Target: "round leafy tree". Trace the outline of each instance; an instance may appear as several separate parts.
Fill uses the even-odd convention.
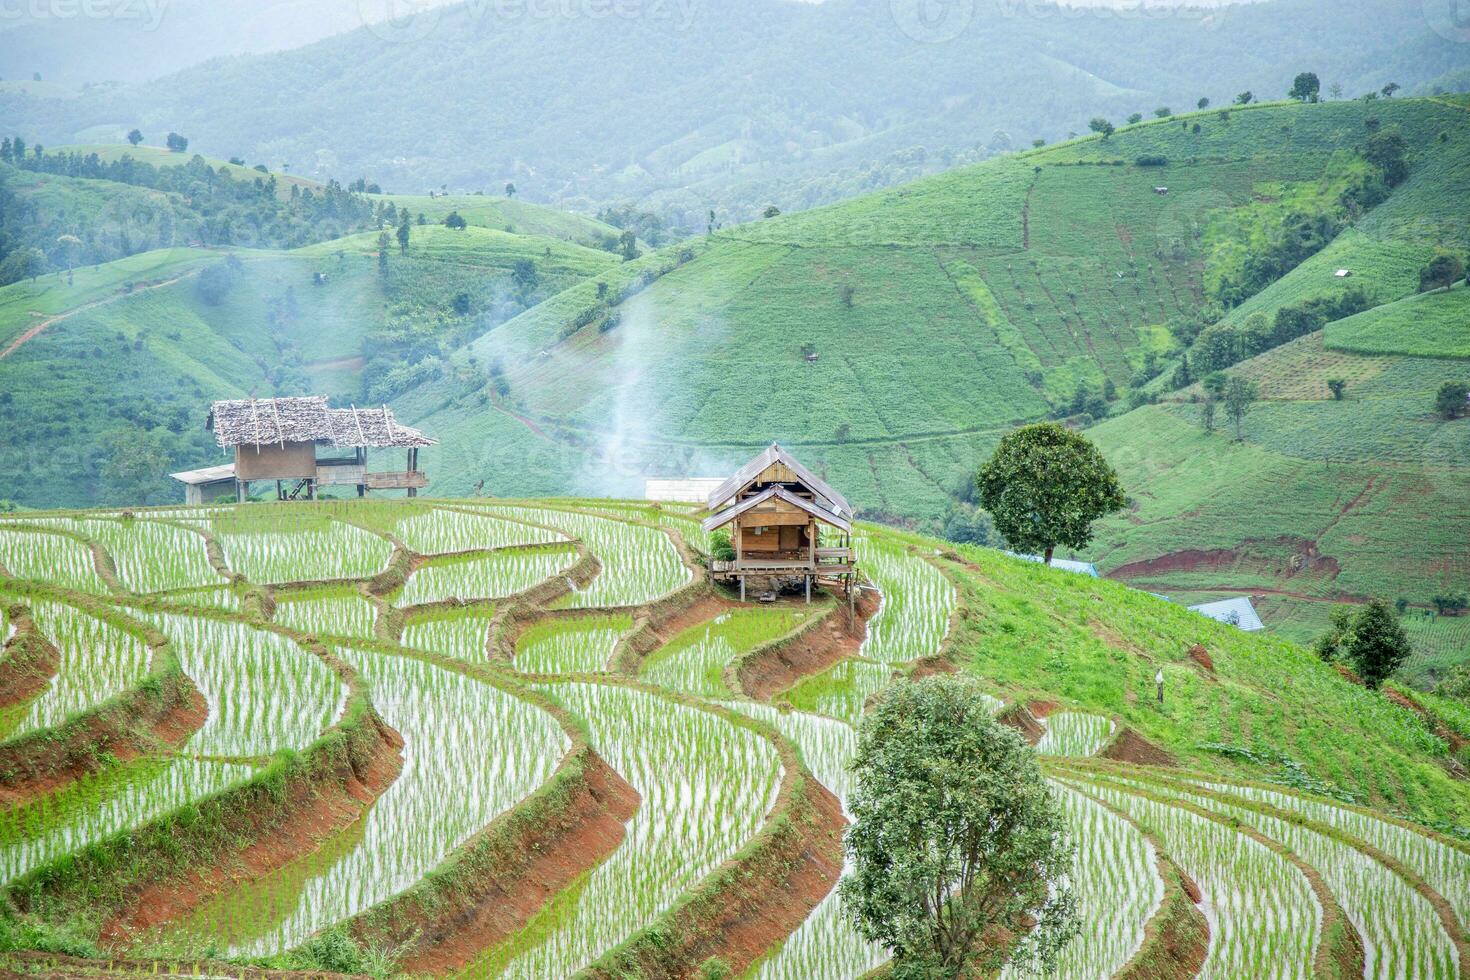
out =
[[[1047,971],[1078,928],[1075,900],[1062,878],[1071,866],[1072,850],[1062,806],[1048,790],[1034,756],[1017,732],[996,722],[978,689],[969,680],[941,675],[891,688],[863,720],[854,767],[857,784],[850,803],[855,821],[845,840],[854,871],[841,881],[843,904],[858,931],[894,954],[893,977],[905,980],[991,975],[1007,962]]]
[[[1040,552],[1049,565],[1056,546],[1083,548],[1091,539],[1094,520],[1123,508],[1124,496],[1116,473],[1093,443],[1081,435],[1053,422],[1020,427],[1003,438],[991,459],[981,468],[976,481],[982,503],[1011,548],[1023,552]]]

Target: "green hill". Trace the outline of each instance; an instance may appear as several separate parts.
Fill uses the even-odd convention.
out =
[[[1470,358],[1470,288],[1458,283],[1454,288],[1417,295],[1332,323],[1327,330],[1325,342],[1329,349],[1371,354],[1398,354],[1422,356]]]
[[[376,257],[376,232],[288,251],[192,249],[157,250],[74,272],[71,284],[59,273],[0,289],[0,421],[0,480],[10,498],[31,506],[47,501],[167,500],[176,492],[166,472],[210,462],[219,456],[201,422],[212,399],[276,393],[321,392],[347,403],[383,402],[410,385],[455,369],[442,358],[479,331],[620,261],[614,255],[553,238],[474,227],[463,230],[415,226],[407,255],[392,246],[385,276]],[[65,452],[35,455],[26,448],[39,443],[66,446]]]
[[[1163,384],[1179,361],[1179,326],[1205,309],[1223,235],[1253,233],[1283,190],[1301,197],[1342,166],[1374,130],[1397,129],[1415,150],[1408,177],[1313,255],[1224,315],[1226,326],[1360,289],[1367,304],[1391,304],[1415,292],[1419,268],[1437,247],[1470,247],[1450,202],[1470,193],[1470,113],[1453,99],[1261,107],[1158,121],[961,170],[836,206],[721,231],[701,247],[665,251],[581,285],[476,340],[468,349],[480,365],[499,364],[510,391],[496,397],[486,381],[439,380],[401,396],[399,409],[445,441],[429,462],[441,491],[464,493],[482,478],[494,493],[636,493],[645,474],[719,473],[770,438],[798,447],[868,514],[941,526],[955,510],[969,476],[1002,432],[1019,422],[1079,411],[1115,415],[1095,432],[1122,471],[1136,510],[1107,528],[1094,555],[1109,570],[1172,592],[1212,595],[1227,591],[1302,593],[1322,607],[1295,635],[1309,636],[1335,600],[1406,596],[1415,606],[1467,579],[1465,546],[1445,530],[1466,518],[1466,426],[1433,417],[1433,390],[1464,372],[1462,362],[1416,358],[1369,358],[1323,350],[1321,330],[1237,367],[1261,380],[1265,400],[1250,412],[1243,446],[1199,430],[1198,409]],[[1231,553],[1241,560],[1139,575],[1137,563],[1190,551]],[[1167,401],[1128,413],[1129,390]],[[1347,399],[1332,402],[1326,380],[1347,378]],[[1271,619],[1301,616],[1293,605]]]

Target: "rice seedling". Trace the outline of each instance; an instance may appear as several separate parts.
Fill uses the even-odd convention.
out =
[[[867,623],[868,632],[860,652],[867,659],[885,663],[904,663],[938,653],[948,632],[950,616],[957,600],[953,586],[935,566],[907,550],[899,541],[883,536],[868,534],[854,538],[854,550],[862,573],[878,587],[882,595],[882,607]]]
[[[1291,822],[1241,806],[1233,806],[1208,797],[1148,784],[1150,789],[1167,796],[1181,798],[1210,811],[1222,815],[1283,844],[1318,871],[1363,939],[1366,978],[1430,977],[1458,976],[1457,952],[1429,901],[1399,876],[1358,849],[1329,836]]]
[[[230,568],[256,583],[263,584],[367,578],[382,570],[391,558],[392,547],[387,540],[355,526],[307,512],[294,513],[288,508],[258,508],[252,511],[242,509],[215,519],[211,525]]]
[[[1115,725],[1111,719],[1098,715],[1076,712],[1056,712],[1043,719],[1045,732],[1035,747],[1036,752],[1040,755],[1075,757],[1091,756],[1099,752],[1112,735]]]
[[[781,777],[779,758],[773,746],[759,735],[709,713],[643,692],[614,686],[567,683],[541,686],[589,724],[594,749],[641,794],[642,802],[619,849],[587,876],[580,889],[542,913],[521,933],[485,955],[467,973],[474,976],[568,977],[648,924],[690,888],[756,834],[776,797]]]
[[[1158,874],[1154,849],[1138,829],[1083,794],[1054,781],[1049,786],[1064,809],[1076,852],[1067,882],[1077,900],[1081,931],[1061,952],[1055,975],[1066,977],[1106,977],[1115,975],[1142,946],[1146,924],[1163,901],[1164,885]],[[1014,980],[1023,974],[1009,966],[1000,974],[1004,980]]]
[[[492,606],[477,606],[439,610],[418,615],[408,621],[403,632],[402,645],[414,649],[428,651],[471,663],[482,663],[488,659],[487,643],[490,626],[495,612]]]
[[[859,977],[888,959],[884,949],[863,939],[851,925],[843,910],[839,894],[834,887],[781,946],[766,957],[750,975],[759,980],[803,980],[812,976],[839,980]],[[856,752],[857,730],[842,721],[797,711],[786,711],[750,701],[726,701],[725,706],[771,725],[797,746],[816,779],[829,789],[845,807],[853,782],[847,766]]]
[[[565,540],[564,536],[539,527],[500,519],[492,516],[445,509],[433,509],[401,521],[394,530],[397,535],[413,552],[429,555],[553,543]]]
[[[1470,922],[1470,855],[1431,836],[1356,810],[1275,790],[1249,786],[1212,782],[1198,782],[1204,788],[1269,805],[1281,810],[1300,814],[1309,819],[1336,829],[1368,843],[1387,854],[1424,879],[1427,884],[1451,903],[1462,923]]]
[[[304,633],[317,635],[369,639],[373,639],[376,609],[370,601],[354,591],[338,589],[320,589],[306,592],[281,594],[277,596],[273,621],[282,626]]]
[[[893,681],[893,673],[891,667],[862,660],[847,659],[822,672],[803,679],[785,693],[784,699],[797,709],[838,719],[854,726],[860,721],[866,701]]]
[[[87,520],[76,522],[77,530],[100,545],[112,558],[122,585],[134,593],[147,593],[218,584],[224,580],[209,563],[205,540],[202,536],[181,528],[150,521]]]
[[[397,599],[397,605],[404,607],[447,600],[499,599],[524,591],[563,572],[575,563],[576,553],[569,548],[560,549],[510,550],[466,558],[445,559],[420,566],[409,578]]]
[[[252,758],[267,756],[283,749],[304,749],[340,716],[346,697],[346,687],[323,662],[285,637],[234,622],[159,612],[147,617],[168,637],[186,672],[209,703],[209,717],[185,745],[186,752],[203,757]]]
[[[24,530],[0,529],[0,569],[17,578],[40,582],[105,596],[109,590],[97,572],[90,548],[81,542],[63,535]]]
[[[248,765],[178,759],[155,760],[81,779],[62,791],[20,807],[0,809],[0,885],[61,856],[75,852],[110,835],[124,831],[171,812],[250,777],[254,770]]]
[[[722,679],[723,670],[735,657],[789,633],[804,621],[809,614],[799,610],[774,608],[753,608],[728,611],[710,621],[686,629],[644,661],[639,673],[645,680],[664,687],[707,698],[729,697],[731,693]]]
[[[523,519],[554,527],[582,541],[602,562],[602,572],[584,589],[569,596],[557,605],[566,608],[590,608],[640,605],[661,597],[687,584],[691,574],[683,564],[673,544],[660,532],[654,529],[597,516],[560,510],[501,506],[489,510],[506,517]]]
[[[318,930],[344,920],[414,885],[446,860],[455,848],[532,792],[549,777],[571,744],[551,715],[484,682],[413,659],[342,648],[336,652],[369,682],[378,712],[405,740],[403,771],[362,818],[347,844],[218,898],[178,932],[227,946],[231,955],[267,955],[295,946]]]
[[[1086,786],[1086,791],[1123,812],[1157,837],[1171,858],[1198,884],[1203,897],[1202,905],[1210,926],[1210,941],[1200,978],[1279,977],[1309,977],[1321,929],[1322,910],[1304,875],[1284,857],[1225,824],[1213,821],[1195,813],[1100,783]]]
[[[20,715],[10,717],[13,725],[7,736],[16,737],[37,730],[58,726],[69,718],[142,683],[148,673],[152,658],[151,652],[142,640],[112,624],[60,603],[34,600],[31,604],[32,616],[41,633],[56,647],[60,655],[58,668],[49,685]],[[0,733],[7,726],[0,720]]]
[[[170,593],[163,597],[168,603],[186,607],[212,609],[233,612],[241,612],[241,603],[239,595],[232,589],[226,586]]]
[[[517,641],[515,656],[515,669],[527,673],[549,674],[603,671],[607,668],[618,640],[633,628],[632,618],[623,614],[548,621],[531,627]]]

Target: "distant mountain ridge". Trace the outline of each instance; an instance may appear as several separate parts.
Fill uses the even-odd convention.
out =
[[[397,191],[498,189],[512,179],[528,199],[587,210],[622,200],[640,201],[702,231],[712,208],[724,224],[757,216],[769,202],[787,211],[821,204],[1084,128],[1091,116],[1192,108],[1201,96],[1226,104],[1242,89],[1278,99],[1296,71],[1310,69],[1351,97],[1393,81],[1410,89],[1470,65],[1470,47],[1433,32],[1419,3],[1279,0],[1209,11],[1179,10],[1148,17],[981,0],[963,21],[926,23],[902,1],[840,0],[808,5],[777,0],[689,5],[645,0],[632,16],[500,16],[496,4],[470,3],[336,36],[298,50],[216,61],[146,84],[59,100],[0,92],[0,113],[35,143],[89,142],[140,124],[146,132],[178,130],[215,157],[238,155],[305,175],[350,180],[361,174]]]

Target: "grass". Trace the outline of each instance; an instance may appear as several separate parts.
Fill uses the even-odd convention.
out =
[[[716,699],[731,696],[722,676],[727,665],[740,655],[788,634],[808,618],[810,612],[788,609],[749,609],[725,612],[710,621],[691,626],[645,658],[639,672],[643,679],[659,686],[704,698]]]
[[[1330,349],[1369,354],[1398,354],[1423,357],[1470,358],[1470,289],[1461,283],[1450,289],[1418,294],[1332,323],[1327,330],[1326,343]]]

